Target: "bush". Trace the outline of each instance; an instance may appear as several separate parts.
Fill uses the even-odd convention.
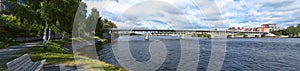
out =
[[[235,36],[242,36],[246,34],[239,33],[234,35]]]
[[[2,68],[0,68],[0,71],[6,71]]]
[[[271,32],[271,33],[277,36],[281,36],[282,34],[282,32],[278,31],[275,31]]]
[[[40,35],[41,30],[42,30],[41,26],[40,26],[36,24],[29,24],[25,21],[27,20],[20,21],[22,20],[17,17],[12,15],[7,15],[4,14],[0,15],[0,33],[7,33],[5,34],[1,34],[0,36],[4,36],[5,37],[0,37],[1,38],[9,38],[19,36],[19,37],[26,36],[36,36]]]
[[[196,37],[207,37],[209,35],[205,34],[194,34],[191,36]]]

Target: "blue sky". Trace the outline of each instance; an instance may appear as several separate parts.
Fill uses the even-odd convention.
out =
[[[293,26],[300,23],[300,0],[82,0],[87,4],[89,13],[92,8],[96,8],[100,11],[100,15],[114,22],[118,27],[123,28],[145,28],[168,29],[184,28],[187,29],[201,29],[209,27],[257,27],[263,24],[274,23],[282,27]]]

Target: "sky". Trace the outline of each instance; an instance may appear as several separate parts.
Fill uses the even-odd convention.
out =
[[[276,24],[281,27],[296,26],[294,25],[300,24],[300,0],[83,0],[87,5],[88,13],[93,8],[97,8],[100,12],[101,16],[108,19],[116,24],[120,28],[138,28],[161,29],[193,29],[216,28],[241,27],[258,27],[263,24]]]

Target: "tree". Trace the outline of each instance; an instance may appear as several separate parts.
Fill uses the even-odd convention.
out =
[[[294,36],[295,32],[296,32],[296,28],[293,26],[291,26],[286,29],[286,30],[288,34]]]
[[[23,25],[22,25],[20,21],[17,17],[10,15],[6,15],[2,14],[1,16],[0,14],[0,32],[3,33],[7,33],[5,34],[0,34],[1,37],[0,38],[5,38],[2,40],[7,39],[4,41],[8,41],[8,38],[13,38],[11,37],[18,34],[14,33],[16,32],[20,33],[17,31],[19,31],[25,26]]]
[[[295,27],[296,32],[295,30],[296,33],[294,33],[298,36],[300,36],[299,33],[300,35],[300,24],[298,24],[297,27]]]
[[[95,33],[96,25],[98,20],[99,14],[99,13],[96,8],[93,8],[91,13],[87,19],[86,24],[86,33],[90,34],[88,35],[93,35],[94,37]]]
[[[81,37],[85,31],[83,30],[85,29],[86,17],[87,9],[86,11],[87,5],[85,3],[81,2],[78,8],[77,12],[75,16],[73,27],[74,27],[74,31],[72,31],[73,37]]]
[[[272,31],[271,33],[275,34],[277,36],[281,36],[282,35],[282,31]]]
[[[14,15],[20,17],[22,21],[22,23],[27,22],[25,23],[29,23],[33,25],[39,25],[44,27],[43,31],[44,46],[45,48],[43,49],[47,50],[46,44],[47,40],[46,41],[47,35],[47,30],[49,31],[48,35],[49,37],[51,33],[49,32],[53,31],[57,32],[64,33],[66,32],[71,33],[71,29],[70,25],[74,24],[73,23],[74,16],[75,14],[80,1],[81,0],[29,0],[24,3],[18,3],[17,1],[13,0],[9,0],[9,4],[11,5],[10,12]],[[23,12],[18,12],[21,11]]]
[[[299,32],[300,34],[300,24],[298,24],[296,28],[298,34]]]

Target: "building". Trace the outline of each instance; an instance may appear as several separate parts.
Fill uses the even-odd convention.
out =
[[[277,25],[275,24],[265,24],[261,25],[261,27],[247,28],[237,28],[233,27],[228,29],[228,30],[235,31],[242,31],[255,32],[268,32],[277,31],[278,29]]]
[[[269,28],[269,32],[276,31],[278,30],[278,28],[276,24],[262,24],[264,25],[260,25],[264,28]]]
[[[257,31],[262,32],[270,32],[269,28],[262,27],[258,27],[257,30]]]

